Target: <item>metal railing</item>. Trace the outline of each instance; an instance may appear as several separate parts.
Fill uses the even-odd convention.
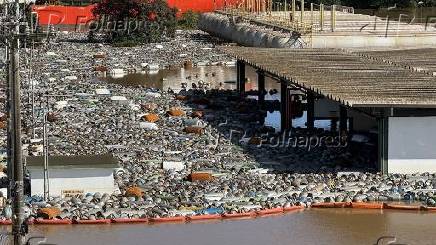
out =
[[[237,16],[250,21],[257,21],[266,22],[304,34],[309,34],[315,32],[331,31],[334,32],[336,27],[336,19],[337,13],[341,13],[354,14],[354,8],[340,5],[330,5],[307,3],[303,0],[286,0],[282,3],[274,3],[270,0],[241,0],[238,4],[231,6],[227,6],[221,11],[232,16]],[[329,25],[326,27],[326,18],[329,18]]]

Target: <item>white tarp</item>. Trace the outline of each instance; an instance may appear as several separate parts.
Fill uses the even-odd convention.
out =
[[[111,94],[110,90],[109,90],[105,88],[98,88],[100,89],[95,89],[95,93],[98,95],[109,95]]]
[[[185,164],[184,166],[183,162],[169,161],[164,161],[162,164],[162,168],[165,170],[170,170],[180,171],[184,169],[185,168]]]

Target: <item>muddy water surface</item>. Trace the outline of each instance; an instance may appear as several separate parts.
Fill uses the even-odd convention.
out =
[[[426,213],[385,210],[366,210],[336,209],[334,210],[310,210],[284,215],[246,220],[233,220],[201,223],[148,225],[143,224],[129,225],[92,225],[38,226],[33,229],[34,234],[43,234],[48,237],[48,241],[53,243],[70,245],[83,244],[114,245],[118,244],[131,245],[149,244],[156,245],[169,245],[173,244],[182,245],[258,245],[275,244],[279,245],[332,244],[360,244],[364,245],[375,244],[379,237],[388,235],[397,237],[397,242],[403,244],[435,244],[436,236],[434,229],[436,222],[436,213]]]

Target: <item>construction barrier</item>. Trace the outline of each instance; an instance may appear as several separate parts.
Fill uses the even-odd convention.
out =
[[[351,204],[351,208],[362,209],[382,209],[384,205],[384,203],[372,203],[356,202],[352,202]]]
[[[252,218],[256,216],[256,214],[253,210],[252,212],[240,213],[226,213],[222,215],[223,218],[228,219],[241,219]]]
[[[285,212],[289,212],[301,210],[304,210],[304,206],[292,206],[288,207],[284,207],[283,210]]]
[[[157,218],[117,218],[111,219],[89,220],[52,219],[41,219],[27,220],[27,224],[44,225],[49,225],[86,224],[108,224],[112,223],[116,224],[125,223],[173,223],[197,221],[217,220],[224,219],[250,219],[258,216],[260,217],[268,215],[274,215],[301,210],[305,210],[305,206],[292,206],[284,208],[280,207],[242,213],[207,214],[202,215],[188,216],[161,217]],[[430,207],[414,205],[387,203],[344,202],[332,202],[330,203],[317,203],[312,204],[311,208],[343,208],[366,209],[387,209],[400,210],[423,211],[436,212],[436,207]],[[13,221],[9,220],[0,220],[0,225],[11,225]]]
[[[33,224],[50,225],[62,225],[60,224],[67,225],[72,224],[72,221],[69,219],[35,219],[33,222]]]
[[[315,203],[311,205],[311,208],[341,208],[350,207],[351,205],[351,203],[345,202],[330,202],[328,203]]]
[[[101,219],[99,220],[73,220],[73,224],[110,224],[111,222],[111,220],[109,219]]]
[[[218,214],[205,214],[203,215],[188,216],[187,219],[189,221],[206,220],[218,219],[221,219],[222,217],[222,215]]]
[[[148,218],[114,218],[116,219],[111,219],[111,223],[117,223],[115,224],[126,223],[148,223]]]
[[[73,6],[51,5],[32,5],[32,11],[36,13],[39,21],[39,25],[70,25],[74,26],[86,24],[96,18],[93,14],[93,10],[96,6],[96,4],[85,6]],[[237,4],[238,0],[168,0],[168,5],[171,7],[176,8],[178,12],[177,15],[179,17],[184,13],[190,10],[201,13],[208,12],[212,12],[218,9],[222,9],[227,6],[233,6]]]
[[[169,217],[151,218],[149,220],[150,222],[159,223],[166,223],[181,222],[185,222],[186,218],[185,216],[176,216],[174,217]]]
[[[283,209],[282,207],[278,207],[278,208],[265,209],[257,211],[256,214],[260,216],[274,214],[283,213]]]
[[[388,209],[405,210],[413,210],[417,211],[418,210],[422,210],[422,208],[421,206],[411,205],[395,204],[385,203],[383,207],[384,209]]]

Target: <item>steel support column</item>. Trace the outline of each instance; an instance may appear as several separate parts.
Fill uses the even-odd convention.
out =
[[[348,120],[347,109],[345,106],[340,106],[340,109],[339,128],[341,135],[344,131],[346,132],[348,128],[347,125]]]
[[[378,130],[378,161],[379,169],[383,175],[388,173],[388,117],[379,117],[381,118],[377,118]]]
[[[245,72],[245,64],[242,60],[238,60],[237,63],[237,90],[238,92],[241,96],[242,97],[245,91],[245,81],[246,77]]]
[[[288,88],[287,81],[283,80],[280,81],[281,85],[281,130],[283,131],[287,131],[291,129],[292,127],[292,109],[291,111],[292,105],[292,100],[290,92],[290,89]]]
[[[264,104],[265,100],[265,75],[263,71],[259,70],[257,71],[258,77],[258,100],[260,104]]]
[[[315,97],[313,93],[313,92],[308,91],[310,92],[307,92],[307,120],[306,125],[309,130],[313,130],[314,129],[315,113],[314,109]]]

